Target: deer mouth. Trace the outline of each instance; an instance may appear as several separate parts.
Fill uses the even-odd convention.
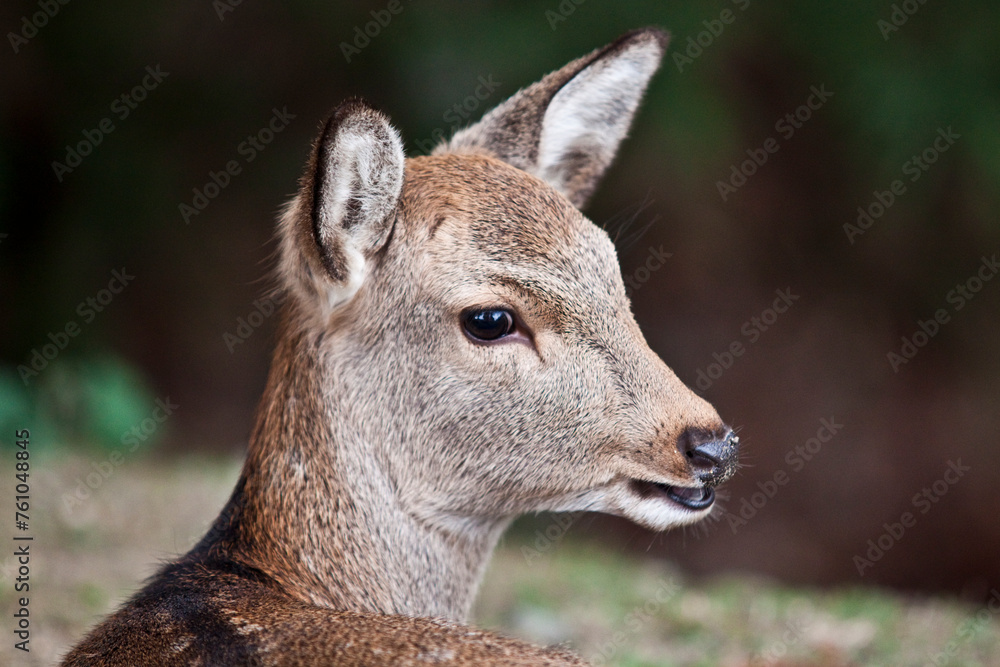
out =
[[[659,497],[667,499],[688,509],[696,511],[704,510],[713,504],[715,499],[715,493],[713,487],[683,487],[633,479],[630,483],[632,490],[643,499]]]

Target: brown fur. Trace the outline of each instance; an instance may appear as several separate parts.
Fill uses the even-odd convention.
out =
[[[629,310],[612,242],[573,206],[590,194],[632,117],[638,98],[661,58],[665,38],[657,31],[639,31],[541,80],[456,137],[454,151],[404,160],[398,136],[383,115],[356,100],[344,104],[322,128],[298,196],[280,222],[282,287],[287,293],[274,360],[237,488],[212,529],[191,552],[170,565],[70,653],[64,665],[577,665],[577,657],[460,626],[468,616],[480,580],[496,541],[515,516],[532,511],[597,510],[623,515],[655,530],[699,520],[710,510],[678,503],[677,491],[707,498],[735,466],[736,441],[713,408],[686,388],[646,344]],[[515,314],[518,329],[508,337],[484,344],[463,333],[462,314],[471,308],[505,308]],[[609,144],[581,150],[561,128],[593,118],[579,108],[589,89],[611,125],[584,137],[584,145],[606,136]],[[610,97],[622,76],[632,78],[631,97],[619,104]]]

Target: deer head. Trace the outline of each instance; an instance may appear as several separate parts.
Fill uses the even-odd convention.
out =
[[[428,156],[405,158],[400,137],[383,114],[354,99],[340,106],[321,129],[298,195],[282,218],[280,275],[289,296],[276,359],[248,459],[247,490],[318,534],[310,539],[329,555],[320,535],[331,526],[365,524],[344,541],[370,540],[390,553],[388,532],[415,549],[430,549],[398,525],[403,521],[452,544],[482,532],[487,551],[510,519],[525,512],[590,510],[620,515],[656,531],[694,522],[712,510],[715,487],[734,473],[738,440],[708,403],[689,390],[648,346],[631,313],[612,240],[580,212],[616,152],[665,49],[666,35],[650,28],[631,33],[523,89]],[[316,583],[330,574],[309,559]]]

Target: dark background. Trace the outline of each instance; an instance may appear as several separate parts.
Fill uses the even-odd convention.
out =
[[[385,14],[388,2],[94,3],[18,2],[0,8],[0,90],[0,425],[5,431],[30,425],[34,442],[99,452],[121,448],[124,435],[152,414],[157,397],[180,406],[142,445],[165,455],[242,449],[267,369],[275,319],[261,317],[244,343],[226,345],[270,283],[275,215],[294,190],[315,131],[327,112],[348,95],[362,95],[391,115],[413,155],[455,124],[456,103],[469,121],[542,75],[638,26],[661,25],[675,35],[662,71],[655,78],[632,133],[586,213],[617,236],[623,273],[635,279],[634,309],[651,345],[690,386],[736,341],[744,351],[699,390],[741,431],[746,462],[713,526],[658,537],[606,518],[579,523],[596,539],[675,559],[695,573],[750,569],[796,582],[888,585],[977,596],[1000,584],[998,401],[1000,280],[988,281],[959,311],[947,295],[1000,250],[997,204],[1000,179],[1000,9],[993,3],[798,2],[777,7],[753,0],[705,2],[401,2],[399,14]],[[844,229],[898,178],[906,191],[852,243]],[[242,168],[187,224],[178,210],[232,159]],[[779,148],[724,200],[717,185],[772,136]],[[948,319],[908,362],[893,369],[887,358],[942,308]],[[53,168],[106,117],[115,126],[60,182]],[[295,116],[250,163],[240,144],[266,126],[276,109]],[[913,182],[905,164],[950,128],[959,137]],[[123,120],[114,101],[144,81],[147,66],[169,73]],[[811,86],[834,93],[788,138],[775,125],[810,99]],[[121,268],[135,279],[89,320],[77,305],[101,294]],[[752,317],[765,317],[780,288],[799,298],[751,341]],[[374,16],[392,17],[348,62],[343,49]],[[823,418],[844,425],[807,460],[794,452],[817,434]],[[66,347],[25,383],[17,368],[61,340]],[[880,539],[887,552],[859,574],[856,562]],[[654,248],[672,254],[658,271],[642,271]],[[943,481],[950,462],[969,468],[953,485]],[[906,511],[914,517],[898,536],[883,535]],[[497,87],[482,101],[481,76]],[[936,502],[914,499],[927,487]],[[74,322],[80,335],[59,337]]]

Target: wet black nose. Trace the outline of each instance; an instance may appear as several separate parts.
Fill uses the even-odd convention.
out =
[[[688,429],[680,438],[678,446],[682,454],[687,458],[693,474],[706,485],[715,486],[730,478],[737,468],[739,438],[729,429],[720,438],[717,432],[713,432],[702,429]]]

